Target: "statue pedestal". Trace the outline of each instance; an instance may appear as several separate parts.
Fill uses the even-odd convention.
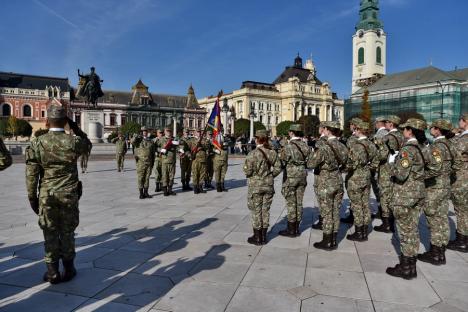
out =
[[[92,143],[102,143],[104,142],[102,138],[103,134],[104,124],[104,112],[101,110],[83,110],[81,113],[81,128],[86,134],[87,132],[88,137]]]

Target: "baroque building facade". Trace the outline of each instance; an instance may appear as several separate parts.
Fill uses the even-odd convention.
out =
[[[343,124],[344,110],[344,101],[340,99],[333,93],[329,84],[318,79],[315,65],[311,59],[307,60],[304,66],[301,58],[298,54],[294,61],[293,66],[287,66],[281,74],[271,83],[251,81],[244,81],[239,89],[223,95],[221,99],[221,106],[227,105],[226,109],[221,114],[222,123],[228,126],[228,130],[232,133],[234,129],[235,119],[253,119],[260,122],[275,135],[276,126],[283,121],[297,121],[301,116],[310,115],[315,115],[322,121],[338,120]],[[207,118],[216,100],[215,95],[199,99],[199,105],[207,110]]]

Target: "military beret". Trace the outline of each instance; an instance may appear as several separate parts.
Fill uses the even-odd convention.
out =
[[[354,124],[355,125],[363,120],[357,117],[355,117],[350,120],[350,124]]]
[[[362,121],[364,120],[360,120],[355,124],[356,126],[356,127],[362,130],[369,130],[370,127],[368,122]]]
[[[325,127],[335,129],[340,129],[341,127],[340,123],[336,121],[324,121],[323,123],[323,127]]]
[[[167,131],[172,131],[172,128],[170,127],[165,127],[164,130]]]
[[[142,126],[140,130],[143,131],[147,131],[147,128],[144,126]]]
[[[67,117],[64,107],[57,105],[50,105],[48,109],[47,110],[47,114],[48,118],[57,119],[61,119]]]
[[[414,118],[410,118],[404,124],[400,125],[401,128],[405,128],[408,127],[420,130],[425,130],[427,127],[427,125],[425,121],[418,119]]]
[[[257,130],[255,134],[255,137],[266,137],[264,138],[268,137],[268,132],[265,130]]]
[[[451,131],[453,128],[452,124],[450,121],[443,119],[439,119],[435,120],[431,123],[430,128],[435,127],[439,128],[439,129]]]
[[[399,125],[401,121],[401,120],[398,116],[394,115],[388,115],[390,116],[386,116],[385,119],[386,121],[391,122],[395,125]]]
[[[302,126],[299,124],[291,124],[289,128],[289,131],[302,131]]]
[[[375,122],[385,122],[386,121],[385,117],[381,116],[383,117],[379,117],[375,118]]]

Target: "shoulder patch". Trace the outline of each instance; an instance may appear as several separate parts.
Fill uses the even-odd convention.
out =
[[[435,161],[439,163],[442,162],[442,157],[440,151],[436,148],[435,147],[432,151],[432,156],[434,157]]]
[[[409,152],[403,151],[401,155],[403,159],[404,158],[408,158],[409,154],[407,153]]]
[[[404,168],[408,168],[410,164],[408,159],[404,158],[406,159],[402,159],[401,164],[402,167]]]

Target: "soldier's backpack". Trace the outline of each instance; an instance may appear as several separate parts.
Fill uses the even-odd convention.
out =
[[[348,160],[348,149],[345,145],[338,141],[335,145],[327,141],[323,141],[332,151],[339,165],[340,170],[344,170],[347,162]]]

